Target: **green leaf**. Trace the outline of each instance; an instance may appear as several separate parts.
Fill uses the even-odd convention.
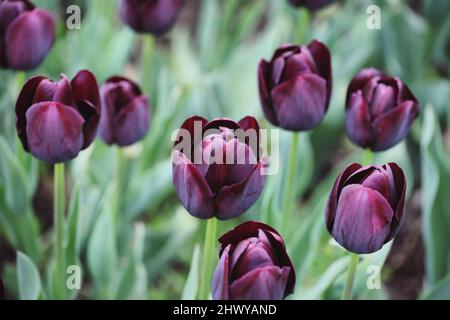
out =
[[[200,274],[200,246],[196,243],[194,250],[191,262],[190,269],[185,286],[183,290],[182,296],[182,300],[195,300],[197,296]]]
[[[38,298],[41,291],[41,281],[40,276],[38,270],[32,260],[26,255],[18,250],[17,255],[17,273],[19,292],[19,298],[22,300],[34,300]]]
[[[448,275],[448,276],[437,283],[423,296],[423,299],[428,300],[450,300],[450,275]]]

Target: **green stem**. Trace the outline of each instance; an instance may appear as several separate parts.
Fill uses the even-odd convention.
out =
[[[342,295],[342,300],[347,300],[351,299],[352,288],[353,286],[354,280],[356,273],[357,266],[359,261],[359,255],[355,253],[351,253],[350,256],[350,262],[347,275],[345,284]]]
[[[26,78],[26,73],[23,71],[18,71],[16,74],[16,82],[18,90],[18,92],[20,92],[25,82]]]
[[[153,35],[149,34],[144,37],[143,49],[141,59],[141,82],[146,90],[151,88],[151,84],[152,74],[153,70],[152,69],[153,56],[155,48],[155,41]]]
[[[364,153],[363,160],[363,166],[369,165],[372,164],[373,160],[373,153],[370,149],[366,149]]]
[[[123,174],[125,162],[125,158],[123,150],[121,147],[117,147],[116,164],[115,174],[114,179],[114,191],[112,211],[112,219],[114,226],[114,230],[120,222],[120,214],[122,206],[122,198],[123,194],[122,190],[123,180]]]
[[[217,218],[212,218],[207,220],[205,236],[203,248],[202,262],[202,266],[200,280],[200,285],[198,297],[201,300],[205,300],[209,299],[211,283],[214,265],[214,258],[216,247],[217,222]]]
[[[285,179],[286,182],[283,191],[284,195],[282,205],[283,209],[282,222],[282,231],[284,236],[287,237],[289,233],[289,228],[292,224],[292,218],[293,210],[295,202],[295,181],[297,177],[298,155],[298,151],[300,134],[296,132],[292,133],[288,164]]]
[[[64,218],[65,204],[64,171],[64,163],[59,163],[54,165],[54,209],[53,207],[54,215],[54,239],[56,263],[56,267],[55,274],[56,278],[55,283],[55,297],[62,300],[65,296],[65,262],[64,239]]]
[[[304,42],[307,29],[309,25],[310,20],[309,11],[306,9],[304,9],[303,8],[298,10],[297,22],[295,38],[295,42],[298,44],[302,44]]]

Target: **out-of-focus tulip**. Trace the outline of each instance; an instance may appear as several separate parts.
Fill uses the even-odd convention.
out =
[[[293,6],[300,7],[304,7],[311,11],[314,11],[322,8],[332,3],[336,2],[336,0],[289,0],[289,1]]]
[[[53,45],[55,37],[55,19],[49,12],[34,7],[32,3],[26,0],[0,0],[0,65],[5,68],[10,68],[16,70],[30,70],[36,68],[43,60]]]
[[[383,151],[388,149],[395,145],[405,138],[408,133],[412,123],[418,115],[419,111],[419,106],[416,99],[409,89],[400,79],[383,74],[381,71],[370,68],[361,71],[356,75],[350,83],[348,88],[346,102],[346,119],[345,123],[347,135],[351,141],[363,148],[369,148],[374,151]]]
[[[16,126],[18,134],[25,150],[29,152],[39,159],[51,163],[65,162],[76,157],[81,150],[87,148],[95,137],[100,116],[100,102],[98,86],[95,76],[87,70],[79,71],[71,82],[64,74],[57,83],[43,76],[34,77],[26,82],[19,95],[16,105]]]
[[[115,143],[120,146],[125,146],[130,145],[138,141],[144,137],[148,131],[150,123],[149,101],[142,93],[138,85],[131,80],[121,77],[116,76],[109,79],[101,86],[102,111],[99,132],[104,142],[110,145]]]
[[[216,268],[211,286],[212,290],[212,298],[216,300],[280,300],[294,292],[295,280],[295,270],[287,253],[284,241],[277,231],[265,224],[251,221],[242,224],[224,235],[218,240],[221,244],[220,259]]]
[[[175,24],[178,16],[184,3],[184,0],[122,0],[120,9],[120,13],[122,20],[138,33],[150,33],[156,36],[160,36],[168,32]]]
[[[259,156],[259,125],[253,117],[246,117],[237,122],[223,118],[213,120],[209,122],[204,118],[195,116],[188,119],[182,124],[173,154],[173,180],[178,197],[185,208],[193,216],[204,219],[215,217],[222,220],[231,218],[241,215],[255,203],[263,188],[265,178],[262,172],[265,166]],[[248,134],[249,139],[243,137],[242,133]],[[183,150],[180,150],[180,143],[184,144]]]
[[[359,164],[353,163],[346,168],[337,179],[329,196],[325,214],[327,229],[336,241],[349,251],[356,253],[371,253],[379,250],[386,243],[395,237],[403,221],[405,205],[406,180],[402,170],[396,163],[389,163],[383,166],[373,165],[363,167]]]
[[[328,108],[332,87],[332,73],[330,53],[327,47],[317,40],[313,40],[308,46],[285,45],[276,50],[270,62],[263,60],[259,63],[258,76],[259,94],[265,116],[272,124],[291,131],[303,131],[312,129],[321,122]]]

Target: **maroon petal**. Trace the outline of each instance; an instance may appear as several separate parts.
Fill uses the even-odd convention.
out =
[[[37,88],[42,81],[47,80],[47,78],[41,76],[37,76],[30,79],[26,82],[21,91],[16,102],[15,110],[16,114],[16,127],[18,135],[22,143],[25,150],[28,151],[28,146],[26,134],[26,113],[33,103],[35,93]]]
[[[73,95],[75,102],[82,101],[87,101],[98,109],[100,108],[100,103],[99,90],[96,78],[94,74],[87,70],[80,70],[75,76],[72,80],[71,83]]]
[[[26,129],[29,150],[34,156],[41,160],[51,163],[65,162],[76,157],[81,149],[83,144],[83,139],[82,128],[84,120],[75,109],[64,105],[58,102],[42,102],[31,106],[26,113],[27,122]]]
[[[383,151],[388,149],[395,145],[405,138],[408,133],[412,123],[418,115],[418,105],[412,101],[405,101],[397,107],[375,119],[373,123],[374,133],[376,139],[372,145],[370,146],[373,151]]]
[[[199,134],[199,138],[200,140],[202,135],[202,131],[203,127],[209,122],[205,118],[198,116],[193,116],[185,120],[183,124],[181,125],[180,130],[185,130],[187,134],[188,133],[190,139],[190,143],[191,147],[194,144],[195,134]],[[174,146],[176,146],[183,141],[183,135],[181,131],[177,136],[177,138],[175,141]],[[198,130],[200,132],[195,132]]]
[[[244,130],[244,135],[246,130],[251,130],[255,133],[256,137],[256,141],[251,141],[250,137],[252,136],[250,135],[247,136],[244,142],[252,148],[253,152],[258,160],[260,159],[260,129],[259,125],[257,121],[254,117],[248,116],[246,116],[239,121],[238,124],[240,128]],[[247,134],[250,134],[252,132],[247,132]]]
[[[215,203],[216,205],[216,217],[221,220],[227,220],[239,216],[249,209],[258,199],[264,186],[265,176],[261,174],[261,162],[258,163],[244,181],[236,184],[223,187],[216,195]]]
[[[14,19],[15,19],[22,13],[28,10],[32,10],[34,7],[30,2],[26,1],[2,1],[0,4],[0,38],[3,38],[6,33],[7,29]]]
[[[79,101],[77,104],[77,108],[80,114],[81,114],[85,121],[83,128],[84,141],[82,149],[86,149],[92,143],[95,138],[97,133],[97,129],[100,121],[100,114],[96,107],[87,101]]]
[[[75,107],[75,103],[72,91],[71,83],[70,83],[68,78],[63,74],[60,79],[56,84],[56,89],[55,87],[54,95],[51,101],[56,101],[68,106],[72,106]],[[39,88],[38,87],[37,94],[39,90]]]
[[[371,118],[369,110],[367,103],[362,96],[362,92],[359,90],[353,94],[348,104],[347,105],[345,121],[346,132],[349,139],[354,143],[358,145],[363,148],[367,148],[372,144],[374,137]]]
[[[344,169],[344,170],[337,178],[330,193],[327,204],[325,210],[325,216],[327,229],[331,233],[335,218],[336,214],[337,206],[339,197],[344,184],[349,177],[359,169],[363,167],[359,163],[352,163]]]
[[[290,270],[289,266],[281,268],[274,266],[269,266],[271,267],[258,268],[246,274],[239,279],[234,281],[230,286],[229,291],[230,300],[280,300],[284,298],[284,294]]]
[[[336,241],[349,251],[361,254],[366,253],[372,253],[379,250],[386,241],[390,231],[390,226],[394,213],[391,207],[385,198],[378,192],[364,187],[360,185],[349,185],[343,189],[339,198],[337,210],[332,230],[332,235]]]
[[[192,216],[203,219],[207,219],[214,216],[215,210],[214,206],[213,195],[208,185],[199,170],[185,155],[174,149],[173,155],[174,159],[173,172],[173,181],[177,195],[181,203]]]
[[[272,99],[279,124],[282,128],[293,131],[303,131],[312,129],[320,123],[325,115],[327,94],[326,91],[326,81],[322,78],[313,74],[306,74],[283,83],[279,85],[272,90]]]
[[[8,64],[10,68],[18,70],[30,70],[36,68],[43,60],[53,45],[55,36],[55,20],[53,16],[45,10],[39,9],[36,9],[22,13],[9,25],[5,36]]]
[[[229,298],[229,253],[232,245],[228,245],[222,252],[214,273],[211,285],[212,299],[215,300],[228,300]]]
[[[313,40],[308,46],[308,50],[309,49],[313,57],[320,76],[326,80],[327,91],[327,95],[326,108],[328,108],[332,90],[332,75],[331,56],[330,52],[327,46],[317,40]]]
[[[270,95],[271,88],[270,71],[270,64],[264,60],[261,60],[259,64],[258,71],[258,86],[260,99],[263,111],[265,116],[269,122],[275,125],[278,125],[278,123],[275,111],[273,107]]]
[[[351,80],[351,81],[348,87],[346,100],[346,104],[348,107],[349,103],[349,100],[352,96],[354,92],[358,90],[362,90],[366,84],[370,79],[374,77],[383,75],[384,74],[380,71],[376,69],[372,68],[367,68],[362,70]]]
[[[405,205],[406,185],[406,179],[402,169],[395,163],[388,163],[386,166],[390,168],[391,171],[394,178],[394,182],[397,193],[399,197],[398,203],[395,209],[395,215],[393,220],[391,224],[391,228],[390,233],[385,242],[387,242],[393,239],[398,232],[401,225],[402,225],[404,218]]]
[[[217,129],[220,129],[221,127],[226,128],[233,130],[235,130],[240,129],[240,128],[239,124],[232,120],[228,118],[217,118],[207,123],[203,128],[203,132],[204,136],[208,135],[206,131],[211,130],[213,131]]]
[[[51,79],[43,78],[35,89],[34,96],[31,104],[48,101],[52,101],[57,87],[57,83],[51,80]]]

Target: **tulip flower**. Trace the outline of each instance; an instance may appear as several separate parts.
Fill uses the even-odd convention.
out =
[[[26,0],[0,0],[0,67],[26,71],[36,68],[43,60],[53,45],[55,37],[55,19],[50,13],[42,9],[35,8],[31,2]]]
[[[191,117],[183,123],[179,135],[186,133],[182,139],[178,138],[174,150],[173,180],[178,197],[185,208],[193,216],[204,219],[215,217],[222,220],[232,218],[241,215],[255,203],[262,191],[265,179],[262,173],[263,163],[259,156],[259,125],[253,117],[246,117],[237,122],[224,118],[208,121],[201,117]],[[239,132],[254,133],[254,139],[241,139],[234,135]],[[186,144],[185,139],[189,140],[183,150],[179,150],[181,143]]]
[[[350,83],[348,88],[346,102],[346,118],[345,123],[347,135],[351,141],[363,148],[369,148],[373,151],[383,151],[392,147],[404,139],[408,133],[413,122],[419,114],[419,106],[417,100],[406,85],[398,78],[389,76],[376,69],[369,68],[363,70],[356,75]]]
[[[364,166],[354,163],[346,168],[336,180],[329,196],[325,214],[327,229],[336,241],[350,252],[357,253],[372,253],[381,249],[383,245],[394,238],[400,227],[404,217],[406,182],[402,169],[396,163],[389,163],[382,166],[374,165]]]
[[[252,221],[242,224],[224,235],[218,240],[221,244],[220,253],[220,258],[215,271],[212,284],[212,298],[216,300],[280,300],[294,292],[295,280],[295,270],[287,253],[284,241],[277,231],[265,224]]]
[[[127,24],[134,30],[139,33],[150,33],[156,36],[160,36],[168,32],[174,25],[181,10],[184,0],[122,0],[120,10],[120,15],[123,21]]]
[[[328,108],[332,87],[332,74],[330,53],[327,47],[317,40],[313,40],[308,46],[285,45],[276,50],[270,62],[263,60],[259,63],[258,76],[259,93],[263,111],[268,121],[275,125],[290,131],[303,131],[312,129],[321,122]]]
[[[289,1],[293,6],[300,7],[304,7],[311,11],[314,11],[322,8],[334,2],[336,2],[336,0],[289,0]]]
[[[102,115],[100,122],[99,131],[101,137],[107,145],[115,144],[122,146],[130,145],[138,141],[144,137],[148,131],[150,122],[149,101],[142,93],[138,85],[131,80],[121,77],[116,76],[108,79],[101,87]]]
[[[63,73],[59,81],[55,82],[43,76],[36,76],[26,82],[19,95],[16,105],[16,126],[19,137],[25,150],[29,152],[39,159],[51,163],[65,162],[76,157],[80,151],[88,147],[94,139],[100,116],[100,103],[99,92],[95,76],[87,70],[79,71],[71,82]]]

